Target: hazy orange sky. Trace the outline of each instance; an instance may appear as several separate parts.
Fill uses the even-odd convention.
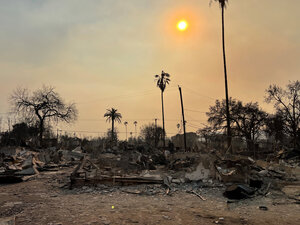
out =
[[[65,100],[76,102],[79,112],[78,121],[69,127],[58,123],[58,128],[65,130],[73,130],[97,132],[101,135],[111,126],[102,117],[108,107],[115,107],[123,114],[123,121],[128,121],[128,131],[134,131],[133,120],[138,121],[138,128],[145,123],[154,122],[154,118],[161,118],[160,90],[155,86],[154,76],[163,70],[171,74],[171,82],[165,92],[165,107],[166,131],[169,136],[177,133],[176,125],[181,119],[179,95],[177,85],[181,85],[186,109],[187,131],[194,131],[206,121],[205,111],[218,99],[224,98],[224,83],[221,44],[221,12],[219,6],[213,2],[209,7],[209,0],[97,0],[46,0],[42,1],[26,0],[1,0],[0,13],[0,64],[1,68],[0,99],[0,113],[10,112],[8,97],[18,85],[33,90],[45,84],[54,86]],[[276,1],[272,0],[230,0],[225,14],[226,44],[228,67],[229,95],[245,102],[258,101],[261,107],[268,111],[272,110],[271,106],[264,103],[264,91],[271,84],[286,85],[289,80],[300,79],[300,28],[299,0]],[[177,22],[184,18],[190,25],[184,33],[176,29]],[[119,131],[125,132],[124,123],[116,125]],[[4,121],[6,120],[6,114],[0,114]],[[81,135],[96,135],[92,133],[81,133]]]

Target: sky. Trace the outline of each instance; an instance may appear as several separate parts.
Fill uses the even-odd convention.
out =
[[[123,117],[122,123],[117,125],[121,138],[125,138],[125,128],[123,122],[128,121],[128,132],[135,132],[133,122],[138,121],[137,129],[146,124],[153,122],[156,117],[161,125],[161,113],[160,90],[156,87],[154,76],[163,70],[171,75],[171,81],[164,94],[165,106],[166,132],[169,137],[179,132],[176,126],[181,120],[181,112],[178,85],[182,87],[183,96],[188,132],[203,127],[207,119],[205,113],[215,100],[225,98],[221,38],[221,10],[216,2],[208,0],[83,0],[0,0],[0,117],[2,117],[2,130],[5,129],[7,114],[11,110],[8,98],[17,87],[23,87],[32,90],[39,88],[44,84],[53,86],[66,102],[75,102],[80,113],[77,122],[71,125],[63,124],[54,125],[54,129],[59,129],[83,136],[102,136],[111,125],[105,121],[103,116],[107,108],[116,107]],[[273,111],[272,106],[264,102],[265,90],[271,83],[284,86],[289,82],[300,78],[300,31],[299,27],[300,15],[298,11],[300,4],[299,0],[276,1],[270,0],[231,0],[225,12],[225,35],[228,70],[229,95],[245,102],[259,102],[261,108],[269,112]],[[184,18],[189,25],[187,30],[183,32],[176,29],[176,23]]]

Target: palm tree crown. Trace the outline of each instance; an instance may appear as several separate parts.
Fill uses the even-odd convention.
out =
[[[157,87],[159,87],[160,88],[163,93],[165,89],[167,84],[169,84],[170,80],[169,78],[170,76],[169,74],[164,72],[163,70],[161,74],[162,75],[155,75],[155,77],[157,80]]]
[[[104,115],[104,117],[107,117],[106,121],[116,121],[120,123],[121,123],[122,116],[120,112],[119,114],[117,111],[117,109],[111,108],[112,109],[107,109],[107,111]]]
[[[135,127],[135,137],[137,134],[137,123],[139,122],[135,121],[133,123]]]
[[[124,123],[126,130],[126,142],[127,140],[127,128],[128,122],[126,120]]]
[[[220,7],[222,8],[226,8],[226,6],[228,2],[228,0],[214,0],[215,2],[219,2]]]

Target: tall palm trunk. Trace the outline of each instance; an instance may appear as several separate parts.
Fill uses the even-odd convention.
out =
[[[230,148],[230,152],[232,152],[231,141],[231,136],[230,121],[229,104],[228,90],[227,77],[226,57],[225,52],[225,47],[224,22],[224,7],[225,6],[221,7],[222,11],[222,38],[223,56],[224,67],[225,85],[226,103],[226,111],[227,129],[227,147]]]
[[[111,130],[112,134],[112,143],[114,143],[114,119],[112,119],[112,132]]]
[[[163,91],[161,91],[161,95],[162,107],[162,113],[163,127],[163,132],[162,136],[163,140],[163,147],[165,147],[165,127],[164,114],[164,110],[163,95]]]

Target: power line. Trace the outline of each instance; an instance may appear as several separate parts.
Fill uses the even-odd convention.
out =
[[[103,120],[99,119],[79,119],[76,121],[87,121],[96,122],[94,121],[102,122],[106,122],[106,121],[104,118]],[[125,120],[128,121],[152,121],[155,119],[128,119],[124,118],[124,122]],[[180,119],[166,119],[168,120],[164,120],[167,121],[180,121]]]
[[[108,132],[106,131],[107,132],[101,131],[93,131],[79,130],[66,130],[58,129],[58,131],[61,131],[73,133],[95,133],[100,134],[98,133],[105,134]],[[125,133],[127,132],[123,132],[117,131],[117,133]]]
[[[191,121],[198,122],[206,121],[207,120],[203,119],[198,120],[200,119],[195,119],[189,115],[186,117],[188,117],[187,121]]]
[[[99,134],[107,134],[108,131],[105,132],[101,131],[95,131],[79,130],[66,130],[58,129],[59,132],[63,132],[74,133],[84,133]],[[178,133],[165,132],[168,134],[176,134]],[[125,132],[117,131],[117,133],[127,133]]]
[[[107,100],[122,98],[128,98],[144,96],[154,94],[154,92],[157,92],[157,89],[149,89],[151,90],[147,90],[135,92],[128,94],[124,94],[115,96],[100,98],[95,100],[84,102],[79,102],[76,104],[85,104],[92,103],[100,101]],[[172,91],[176,90],[172,88],[174,88],[175,87],[171,87],[167,90]],[[142,93],[140,94],[135,94],[137,93]]]
[[[189,124],[185,124],[188,126],[195,129],[201,129],[197,126],[196,126]]]
[[[189,123],[190,126],[193,126],[198,129],[201,127],[197,124]]]
[[[182,86],[186,89],[187,89],[188,92],[199,96],[202,97],[208,98],[212,100],[216,100],[216,98],[213,98],[209,96],[198,93],[200,92],[195,91],[192,89],[185,86]]]
[[[187,111],[193,112],[206,113],[205,111],[201,111],[190,109],[184,109]]]

